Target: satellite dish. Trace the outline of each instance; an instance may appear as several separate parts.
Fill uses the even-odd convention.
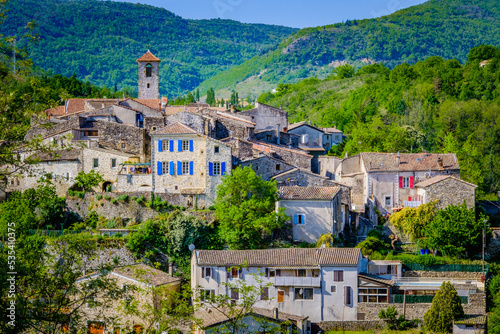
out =
[[[191,252],[195,250],[195,245],[194,244],[190,244],[188,247]]]

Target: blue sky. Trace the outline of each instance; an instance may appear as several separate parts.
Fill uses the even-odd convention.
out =
[[[281,25],[300,28],[319,26],[355,19],[373,18],[389,14],[395,11],[425,2],[427,0],[119,0],[129,2],[147,4],[165,8],[184,18],[197,19],[222,18],[235,20],[248,23],[260,23]]]

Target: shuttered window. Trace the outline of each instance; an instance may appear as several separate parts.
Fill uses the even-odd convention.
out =
[[[352,300],[351,292],[352,290],[350,286],[345,286],[344,289],[344,304],[347,305],[351,305],[352,303],[351,298]]]
[[[343,282],[344,280],[344,271],[342,270],[334,270],[334,281],[337,282]]]
[[[262,287],[261,294],[261,300],[269,300],[269,289],[268,287],[264,287],[263,289]]]
[[[239,290],[236,288],[231,288],[231,299],[234,300],[239,300]]]

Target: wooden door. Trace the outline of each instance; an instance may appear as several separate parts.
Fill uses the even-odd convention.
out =
[[[284,302],[284,291],[278,290],[278,301],[279,303]]]

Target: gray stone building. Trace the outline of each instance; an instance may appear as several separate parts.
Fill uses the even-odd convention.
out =
[[[269,130],[273,130],[277,129],[280,131],[287,132],[288,124],[288,113],[278,108],[267,105],[261,103],[257,103],[254,109],[247,110],[238,112],[237,115],[240,116],[245,116],[249,117],[249,121],[256,123],[255,129],[256,131]]]
[[[391,213],[393,208],[410,207],[416,207],[423,203],[422,196],[419,197],[418,189],[414,185],[440,175],[448,175],[460,178],[460,168],[456,154],[438,154],[420,153],[410,154],[388,153],[362,153],[343,160],[336,170],[335,175],[336,180],[351,187],[352,191],[352,201],[353,209],[358,212],[364,212],[369,200],[374,201],[374,205],[382,214]],[[433,198],[443,198],[450,195],[445,192],[435,193]]]
[[[294,241],[304,241],[310,243],[315,243],[321,235],[329,233],[337,237],[342,230],[341,191],[339,187],[296,187],[280,187],[279,192],[279,200],[276,204],[276,210],[282,208],[286,209],[285,214],[290,217]]]
[[[450,205],[461,205],[465,202],[468,208],[470,209],[475,207],[475,190],[477,186],[468,182],[459,179],[450,175],[439,175],[416,184],[415,187],[417,190],[417,199],[421,200],[423,204],[438,200],[437,208],[445,208]]]
[[[300,148],[315,156],[322,155],[328,152],[332,146],[340,144],[343,140],[343,136],[341,131],[335,128],[317,128],[305,122],[301,122],[289,125],[288,132],[296,135],[300,137],[299,144],[299,148]]]
[[[161,60],[156,57],[148,50],[144,55],[137,60],[139,68],[138,70],[139,76],[139,99],[159,99],[159,65]]]
[[[152,133],[152,158],[153,192],[158,193],[179,194],[195,196],[198,205],[211,205],[216,195],[216,189],[225,173],[230,173],[231,167],[231,147],[222,142],[199,133],[192,128],[180,123],[173,123]]]
[[[238,164],[241,168],[251,166],[257,175],[261,175],[262,179],[268,181],[274,176],[290,170],[295,169],[295,166],[289,164],[283,161],[267,155],[260,157],[243,161]]]

